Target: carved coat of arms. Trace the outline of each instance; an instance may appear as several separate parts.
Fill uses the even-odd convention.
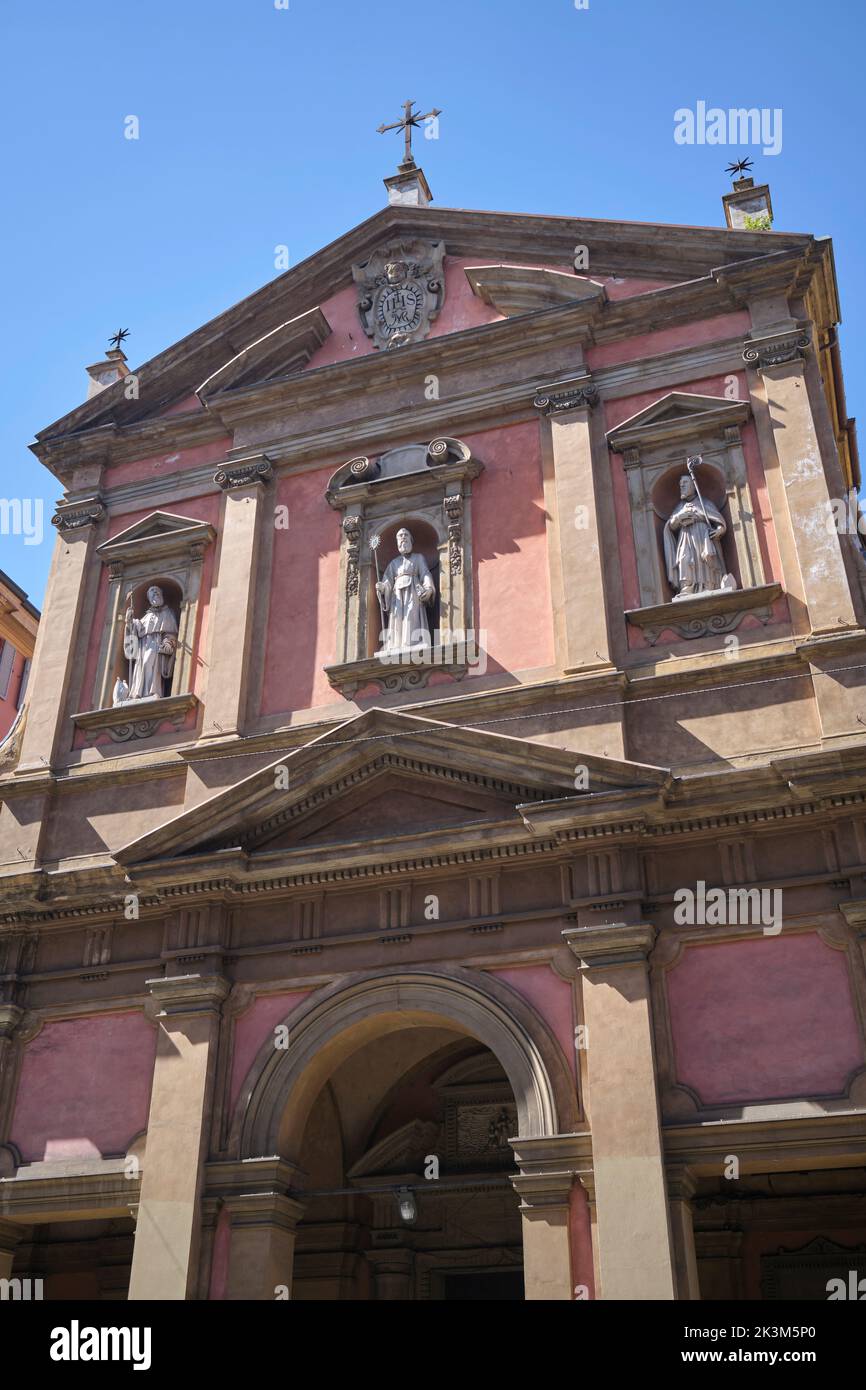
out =
[[[365,264],[353,266],[353,277],[359,288],[359,313],[364,330],[378,348],[387,349],[422,340],[441,309],[445,294],[443,242],[427,243],[417,240],[393,244],[375,253]]]

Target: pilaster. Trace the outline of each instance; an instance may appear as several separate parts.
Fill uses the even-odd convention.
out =
[[[599,1295],[606,1299],[645,1300],[673,1299],[676,1294],[653,1047],[648,958],[657,930],[649,925],[620,923],[567,929],[562,935],[582,966],[583,1016],[586,1029],[587,1104],[591,1130],[597,1216]]]
[[[23,774],[51,766],[57,757],[64,731],[67,699],[73,668],[79,653],[79,634],[87,576],[98,525],[106,513],[101,496],[95,494],[81,500],[61,503],[52,520],[58,531],[45,603],[45,615],[39,625],[28,689],[27,716],[17,773]]]
[[[215,481],[225,494],[218,572],[212,595],[209,620],[210,638],[209,664],[203,736],[221,738],[242,732],[246,715],[253,624],[253,607],[257,591],[259,546],[263,512],[269,492],[267,485],[274,475],[271,466],[265,455],[257,454],[228,461],[215,475]]]
[[[184,1300],[194,1296],[199,1254],[202,1175],[209,1126],[221,1006],[230,988],[222,977],[189,975],[156,979],[147,982],[155,1003],[160,1009],[157,1019],[159,1030],[148,1123],[146,1154],[139,1206],[129,1296],[130,1300]]]

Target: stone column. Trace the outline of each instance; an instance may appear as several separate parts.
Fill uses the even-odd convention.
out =
[[[61,504],[53,520],[58,532],[45,601],[45,615],[39,626],[28,687],[27,716],[17,774],[43,771],[54,762],[65,733],[66,702],[75,661],[85,659],[79,648],[79,630],[89,561],[93,551],[97,524],[106,513],[101,497],[95,495],[80,501]]]
[[[677,1298],[684,1300],[700,1300],[701,1295],[698,1277],[693,1220],[692,1202],[697,1186],[696,1179],[688,1167],[668,1168],[667,1175],[671,1230],[675,1267]]]
[[[538,394],[534,403],[547,419],[549,432],[546,442],[552,464],[552,486],[558,534],[558,553],[554,558],[553,585],[554,620],[561,644],[565,672],[609,669],[612,663],[607,617],[607,581],[603,556],[601,501],[597,462],[594,458],[591,412],[599,397],[588,376],[562,391]]]
[[[858,627],[839,537],[834,525],[828,480],[806,382],[804,357],[809,345],[809,330],[797,327],[755,337],[745,345],[743,360],[760,377],[750,377],[753,394],[764,395],[784,489],[775,491],[777,499],[784,495],[790,537],[796,557],[798,573],[786,573],[786,582],[807,609],[811,631],[816,634],[836,634]]]
[[[226,494],[220,544],[219,566],[209,612],[209,663],[203,737],[223,737],[241,732],[245,720],[253,627],[253,608],[258,580],[259,539],[268,481],[274,476],[270,464],[262,454],[229,462],[215,475],[215,481]]]
[[[571,1190],[579,1170],[585,1166],[584,1146],[577,1134],[532,1138],[517,1138],[510,1141],[520,1172],[511,1180],[521,1199],[525,1300],[574,1300],[574,1284],[569,1222]]]
[[[159,1008],[159,1029],[129,1294],[129,1300],[184,1300],[194,1295],[198,1267],[202,1173],[208,1138],[221,1005],[230,988],[221,976],[192,976],[158,978],[147,983]]]
[[[647,958],[657,932],[646,924],[614,924],[567,929],[562,935],[582,964],[583,1013],[586,1029],[587,1105],[591,1129],[596,1201],[600,1297],[612,1300],[662,1300],[675,1298],[675,1276],[667,1200],[653,1044],[649,976]]]

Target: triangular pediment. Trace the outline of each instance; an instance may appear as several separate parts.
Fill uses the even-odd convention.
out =
[[[388,754],[362,771],[355,786],[335,798],[324,792],[319,805],[292,817],[291,822],[272,835],[265,830],[246,839],[244,847],[271,850],[321,844],[368,841],[406,837],[473,823],[497,823],[513,818],[515,802],[505,789],[487,788],[479,778],[450,781],[432,771],[407,773]]]
[[[767,236],[761,232],[457,209],[434,205],[425,207],[389,205],[135,369],[139,393],[130,399],[122,378],[38,433],[36,453],[51,457],[50,441],[99,428],[110,434],[115,429],[146,420],[155,420],[185,402],[217,372],[258,371],[257,355],[275,353],[265,372],[297,371],[300,360],[289,340],[300,331],[325,331],[315,311],[332,296],[352,285],[352,268],[392,241],[415,237],[444,242],[446,257],[497,261],[487,269],[540,264],[539,277],[548,285],[581,284],[578,276],[550,280],[572,263],[575,245],[592,246],[593,277],[622,276],[679,284],[715,277],[719,267],[767,260]],[[773,233],[774,256],[802,251],[812,240],[803,234]]]
[[[609,446],[617,452],[647,444],[723,431],[727,427],[740,424],[748,418],[750,411],[748,402],[694,393],[669,392],[607,433]]]
[[[458,841],[470,831],[484,838],[493,825],[525,837],[528,807],[573,805],[589,797],[598,805],[608,794],[615,800],[632,795],[659,795],[671,778],[665,769],[576,753],[475,728],[465,728],[395,711],[372,709],[282,755],[252,775],[119,850],[115,857],[126,865],[239,853],[245,856],[312,853],[318,843],[356,848],[384,841]],[[587,774],[588,785],[574,775],[577,763]]]
[[[215,533],[212,526],[196,519],[157,510],[146,516],[100,545],[96,550],[104,560],[130,559],[143,553],[155,558],[186,548],[191,545],[207,544],[213,540]]]

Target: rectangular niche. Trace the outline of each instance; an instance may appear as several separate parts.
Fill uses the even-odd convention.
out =
[[[740,430],[750,413],[749,403],[681,393],[672,393],[607,434],[610,449],[622,455],[629,495],[631,524],[637,564],[641,609],[670,604],[675,597],[666,573],[662,537],[666,519],[674,505],[677,478],[686,472],[686,459],[699,454],[704,461],[696,476],[703,493],[719,508],[728,528],[720,543],[727,571],[735,576],[740,592],[764,587],[765,579]]]

